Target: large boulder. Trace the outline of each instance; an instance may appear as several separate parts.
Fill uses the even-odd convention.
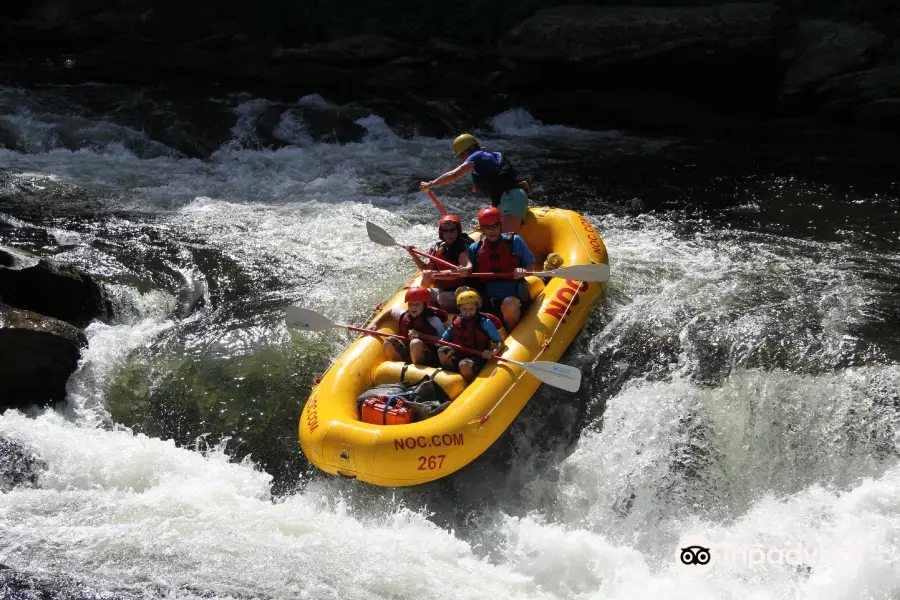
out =
[[[67,380],[77,367],[82,348],[87,345],[86,337],[79,329],[67,323],[50,317],[0,304],[0,410],[65,401]]]
[[[776,105],[779,78],[777,74],[778,47],[777,24],[778,8],[771,3],[737,3],[710,6],[682,7],[608,6],[564,6],[542,10],[509,31],[498,45],[505,59],[514,64],[518,72],[511,86],[517,95],[564,94],[554,110],[537,117],[553,120],[568,112],[584,110],[565,100],[565,94],[588,90],[594,94],[592,103],[620,99],[625,124],[652,115],[688,122],[694,119],[693,115],[681,114],[671,108],[684,97],[701,106],[746,109],[763,112]],[[641,96],[641,108],[631,108],[627,98]]]
[[[782,95],[788,97],[822,85],[829,79],[853,71],[865,69],[873,63],[886,41],[885,35],[865,25],[835,22],[824,20],[808,20],[797,23],[790,45],[782,54],[785,70],[785,75],[782,84]]]
[[[504,54],[512,59],[544,61],[587,62],[596,65],[678,55],[703,60],[716,53],[738,50],[770,51],[775,42],[775,17],[778,11],[774,4],[752,3],[735,3],[712,6],[685,7],[597,6],[563,6],[542,10],[514,28],[501,40],[500,47]]]
[[[89,275],[74,267],[60,264],[28,255],[9,247],[0,247],[0,300],[11,306],[35,312],[62,320],[78,327],[84,327],[95,319],[105,320],[112,316],[111,305],[97,284]]]
[[[505,60],[515,67],[515,77],[507,84],[511,93],[528,101],[522,104],[540,120],[575,124],[573,116],[583,117],[590,127],[649,126],[676,127],[718,120],[719,111],[743,110],[763,113],[777,106],[778,82],[778,7],[770,3],[739,3],[706,6],[678,7],[618,6],[563,6],[541,10],[509,31],[498,46]]]
[[[843,120],[900,131],[897,110],[900,94],[900,67],[891,66],[890,51],[887,36],[868,25],[817,20],[799,21],[789,38],[789,43],[781,56],[785,74],[780,87],[779,102],[788,114],[803,114],[816,113],[830,119]]]

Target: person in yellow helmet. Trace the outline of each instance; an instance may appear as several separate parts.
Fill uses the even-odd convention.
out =
[[[502,326],[498,318],[493,315],[480,312],[481,300],[477,292],[466,286],[462,286],[457,290],[456,303],[460,312],[453,320],[441,337],[445,341],[482,352],[481,357],[473,355],[457,356],[456,351],[448,346],[438,346],[438,355],[441,366],[446,370],[459,372],[467,382],[471,382],[483,367],[488,359],[502,351],[502,340],[498,330]]]
[[[420,182],[420,189],[426,191],[432,188],[450,184],[471,173],[473,182],[477,191],[490,200],[492,205],[500,210],[503,219],[502,233],[517,233],[524,222],[528,205],[527,193],[519,180],[514,168],[506,156],[499,152],[492,152],[482,147],[477,139],[470,134],[466,133],[455,138],[452,145],[455,157],[463,159],[462,164],[431,181]]]

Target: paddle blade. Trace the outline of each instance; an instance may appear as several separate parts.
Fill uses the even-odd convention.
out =
[[[525,371],[533,375],[539,379],[544,383],[563,389],[570,392],[576,392],[580,387],[582,372],[577,368],[558,363],[538,361],[540,362],[516,363],[516,364],[523,367]]]
[[[392,246],[399,245],[393,238],[392,236],[383,229],[373,223],[367,221],[366,226],[368,235],[371,241],[384,246]]]
[[[595,282],[603,282],[608,281],[610,274],[609,264],[599,264],[571,265],[554,270],[545,272],[537,272],[533,275],[544,277],[548,276],[552,277],[563,278],[574,281]]]
[[[289,306],[286,312],[285,321],[288,327],[303,331],[323,331],[332,328],[338,328],[342,326],[333,322],[327,317],[315,311],[297,306]]]

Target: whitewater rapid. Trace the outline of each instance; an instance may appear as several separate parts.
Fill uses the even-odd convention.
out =
[[[265,274],[241,287],[227,276],[214,277],[195,259],[185,276],[203,280],[207,303],[191,320],[205,331],[221,328],[197,361],[309,343],[313,351],[333,359],[349,338],[339,333],[305,342],[284,328],[283,307],[299,302],[339,320],[357,322],[407,277],[411,266],[402,252],[370,243],[363,222],[371,220],[418,247],[431,245],[437,214],[428,197],[415,191],[415,178],[449,169],[449,140],[398,135],[376,114],[356,120],[367,131],[361,141],[341,144],[315,140],[298,117],[285,113],[273,129],[283,148],[254,148],[255,115],[272,103],[254,98],[236,104],[232,139],[204,160],[183,155],[109,119],[28,105],[0,116],[21,147],[0,150],[7,192],[59,209],[66,201],[97,214],[97,227],[74,227],[63,218],[47,228],[65,248],[57,257],[112,276],[117,321],[88,327],[89,348],[68,387],[70,405],[63,411],[0,414],[0,437],[16,442],[41,462],[36,485],[21,485],[0,494],[0,562],[19,572],[72,577],[99,592],[133,598],[416,598],[638,599],[643,598],[890,598],[900,593],[900,422],[896,405],[900,365],[886,360],[856,332],[886,289],[847,260],[847,245],[741,232],[698,221],[687,236],[676,219],[604,211],[602,203],[579,207],[605,239],[612,272],[608,298],[567,357],[583,368],[587,385],[581,415],[554,392],[541,392],[539,416],[558,408],[573,440],[528,452],[536,434],[528,417],[516,424],[506,473],[462,472],[454,481],[459,500],[475,508],[463,529],[447,526],[427,500],[445,488],[389,490],[312,475],[288,495],[272,494],[272,478],[249,456],[234,462],[222,444],[179,446],[168,436],[151,437],[115,422],[108,409],[117,374],[138,349],[153,353],[157,339],[169,337],[190,348],[197,331],[175,317],[176,296],[128,282],[129,264],[85,249],[115,234],[148,256],[166,239],[177,256],[205,251],[233,261],[235,272]],[[522,111],[509,111],[477,132],[488,144],[536,163],[553,161],[558,149],[656,154],[675,142],[541,124]],[[769,555],[761,564],[720,561],[707,571],[678,561],[684,539]],[[458,187],[438,195],[470,223],[481,201]],[[785,550],[800,547],[801,564],[787,564]],[[334,106],[321,97],[306,97],[297,105]],[[251,296],[259,304],[241,318],[242,302]],[[900,276],[896,254],[881,258]],[[0,212],[25,224],[24,211]],[[299,416],[304,398],[289,398]]]

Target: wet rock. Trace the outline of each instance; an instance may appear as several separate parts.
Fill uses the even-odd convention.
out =
[[[97,284],[89,275],[74,267],[60,264],[25,254],[9,247],[0,247],[0,300],[11,306],[62,320],[81,328],[96,319],[107,320],[113,315],[111,305]]]
[[[896,132],[900,132],[900,98],[887,98],[876,100],[859,106],[854,110],[853,117],[856,122],[883,126],[887,127]]]
[[[82,349],[87,345],[87,339],[79,329],[63,321],[0,303],[0,410],[26,407],[30,405],[44,405],[65,400],[67,380],[77,368]]]
[[[339,39],[332,42],[306,45],[300,48],[276,48],[271,55],[274,61],[304,61],[348,66],[356,68],[383,63],[398,58],[409,51],[408,46],[385,36],[373,35],[361,35]]]
[[[762,114],[776,104],[778,77],[777,7],[773,4],[753,3],[693,7],[567,6],[542,10],[511,30],[500,42],[500,51],[519,69],[510,87],[512,93],[533,95],[584,91],[593,95],[593,101],[609,104],[628,97],[637,97],[644,106],[636,111],[627,107],[636,105],[630,102],[622,104],[628,118],[676,114],[666,96],[675,96],[674,106],[682,104],[677,98],[688,98],[697,106],[721,105],[730,108],[751,107]],[[589,111],[589,118],[604,113],[605,108]]]
[[[807,20],[797,24],[791,47],[785,50],[782,55],[786,69],[781,92],[782,96],[786,99],[821,85],[831,78],[853,71],[861,70],[870,66],[885,43],[887,36],[867,26],[821,20]]]
[[[868,25],[818,20],[809,20],[798,23],[789,39],[789,44],[782,53],[785,76],[780,87],[779,103],[788,114],[814,113],[832,120],[840,120],[898,130],[898,120],[894,106],[900,94],[900,69],[878,62],[890,58],[887,36]]]
[[[775,44],[775,19],[778,8],[773,4],[753,3],[737,3],[703,7],[567,6],[542,10],[510,31],[499,46],[506,56],[517,59],[599,63],[628,61],[653,57],[660,58],[677,54],[692,55],[700,59],[711,54],[739,49],[765,49]]]

